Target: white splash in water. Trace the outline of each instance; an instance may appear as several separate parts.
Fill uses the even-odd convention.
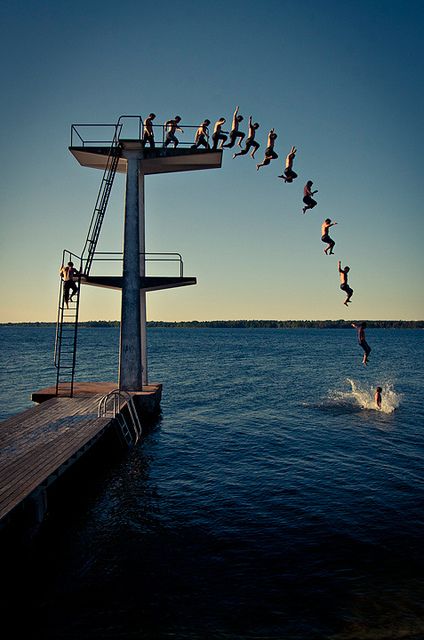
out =
[[[342,400],[347,401],[368,410],[379,410],[375,402],[375,396],[376,386],[366,387],[355,381],[348,378],[347,381],[350,384],[351,390],[346,392],[337,392],[338,397]],[[385,382],[377,386],[382,386],[381,399],[382,397],[381,410],[382,413],[390,414],[398,408],[401,400],[401,394],[396,393],[392,383]]]

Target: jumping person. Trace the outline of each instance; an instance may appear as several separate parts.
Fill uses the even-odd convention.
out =
[[[212,135],[213,145],[212,150],[216,151],[218,147],[219,140],[222,140],[221,144],[219,148],[222,149],[224,143],[227,139],[227,132],[222,131],[222,126],[226,121],[225,117],[221,117],[214,125],[214,131]]]
[[[381,394],[382,392],[382,387],[378,386],[376,389],[374,399],[377,406],[377,408],[381,410],[382,398]]]
[[[76,283],[73,279],[79,277],[79,272],[74,268],[74,264],[70,261],[66,266],[62,265],[59,271],[59,273],[63,281],[63,295],[67,310],[69,307],[69,301],[72,302],[72,298],[78,292],[78,288]],[[72,292],[70,297],[69,295],[70,289]]]
[[[176,138],[175,133],[177,131],[184,133],[184,130],[179,126],[180,120],[181,122],[181,117],[177,115],[174,119],[167,120],[165,124],[165,128],[168,127],[168,129],[164,145],[166,148],[172,141],[174,144],[174,148],[176,148],[180,141]]]
[[[336,225],[338,222],[331,222],[331,219],[327,218],[323,223],[321,227],[321,234],[322,232],[321,240],[329,245],[323,250],[326,255],[330,255],[334,254],[333,249],[335,245],[335,240],[331,239],[328,233],[328,229],[332,226]]]
[[[359,326],[354,323],[350,325],[357,330],[358,342],[362,349],[364,350],[363,363],[366,366],[368,362],[368,358],[371,351],[371,347],[368,344],[366,340],[365,335],[366,322],[362,322]]]
[[[341,282],[340,289],[346,293],[346,299],[343,303],[347,306],[353,294],[353,290],[349,287],[348,282],[348,274],[351,268],[347,266],[343,269],[341,267],[341,262],[339,259],[338,264],[338,270],[340,274],[340,278]]]
[[[303,202],[304,202],[306,206],[302,208],[303,214],[307,211],[305,210],[311,209],[317,205],[317,203],[312,197],[314,194],[318,192],[318,190],[312,191],[311,189],[313,182],[314,181],[309,180],[306,184],[304,188],[304,193]]]
[[[276,137],[277,139],[277,135],[273,127],[269,132],[268,137],[264,160],[259,164],[256,165],[256,169],[259,170],[260,167],[267,165],[271,162],[272,159],[278,159],[278,154],[274,150],[274,145]]]
[[[143,148],[145,147],[147,142],[149,142],[150,148],[155,148],[154,136],[153,125],[153,121],[156,116],[154,113],[150,113],[148,117],[145,119],[143,127],[143,135],[142,144]]]
[[[252,116],[249,116],[249,123],[248,136],[245,143],[245,148],[239,152],[233,154],[233,159],[238,156],[247,154],[251,147],[253,147],[253,151],[250,154],[251,157],[254,158],[255,154],[258,149],[260,145],[259,143],[255,141],[255,135],[256,131],[259,127],[259,123],[252,123]]]
[[[209,131],[208,127],[210,124],[210,120],[205,119],[196,131],[194,143],[191,148],[194,149],[198,149],[201,145],[208,149],[210,149],[209,140]]]
[[[288,155],[286,156],[285,169],[282,175],[277,177],[282,178],[286,183],[291,183],[294,179],[298,177],[296,173],[292,170],[294,160],[297,150],[293,145]]]
[[[232,125],[231,130],[229,136],[229,142],[223,145],[223,147],[232,148],[238,137],[237,145],[241,148],[241,141],[245,138],[245,133],[239,131],[238,128],[240,122],[244,119],[242,115],[238,115],[239,107],[238,105],[234,112],[232,121]]]

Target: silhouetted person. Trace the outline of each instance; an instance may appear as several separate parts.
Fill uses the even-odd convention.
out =
[[[329,244],[324,250],[325,255],[333,255],[333,249],[335,245],[335,240],[331,239],[328,233],[329,228],[337,224],[337,222],[331,222],[331,219],[327,218],[323,223],[321,227],[321,231],[322,235],[321,238],[322,242]]]
[[[278,177],[282,178],[285,182],[291,183],[294,179],[298,177],[296,173],[293,170],[293,163],[297,150],[293,145],[289,153],[286,157],[285,168],[284,173]]]
[[[310,179],[306,184],[304,188],[304,194],[303,201],[306,205],[302,210],[305,214],[306,210],[311,209],[317,205],[317,203],[312,197],[314,194],[318,192],[318,190],[312,191],[311,188],[313,184],[313,183]]]
[[[247,154],[253,146],[253,150],[250,155],[253,159],[260,145],[255,139],[255,135],[256,131],[259,127],[259,123],[252,123],[252,116],[249,116],[249,123],[248,136],[245,143],[245,148],[239,152],[233,154],[233,158],[242,155]]]
[[[227,139],[228,135],[224,135],[229,132],[222,132],[222,126],[226,121],[225,117],[221,117],[214,125],[214,131],[212,135],[213,144],[212,149],[217,151],[219,141],[221,140],[220,150],[222,148],[224,143]]]
[[[278,154],[274,151],[274,147],[275,139],[277,138],[277,134],[275,132],[273,127],[269,132],[268,137],[264,160],[260,163],[256,165],[257,171],[260,167],[268,165],[272,159],[278,158]]]
[[[156,116],[154,113],[150,113],[148,117],[144,120],[143,133],[142,146],[145,147],[148,141],[151,148],[155,148],[154,136],[153,125],[153,121]]]
[[[371,351],[371,347],[368,344],[366,340],[365,334],[366,322],[362,322],[359,326],[354,323],[353,322],[351,326],[357,330],[358,343],[364,351],[363,361],[362,361],[365,366],[367,365],[369,355]]]
[[[68,309],[69,307],[69,300],[71,303],[74,295],[78,292],[78,288],[76,283],[73,278],[79,278],[79,272],[74,268],[74,264],[70,261],[66,266],[62,265],[60,269],[59,273],[63,281],[63,291],[64,301]],[[69,295],[70,289],[72,292],[70,297]]]
[[[169,120],[165,123],[165,127],[168,127],[167,133],[164,145],[166,148],[172,141],[174,144],[174,148],[178,147],[179,141],[175,136],[175,132],[178,131],[182,133],[184,132],[182,128],[178,126],[182,118],[179,116],[175,116],[175,118]]]
[[[200,147],[200,146],[204,146],[205,148],[210,149],[209,140],[209,131],[208,127],[210,124],[210,120],[205,119],[196,131],[194,145],[192,145],[192,148],[196,149]]]
[[[222,145],[225,147],[232,148],[237,140],[238,147],[241,147],[241,142],[245,136],[244,132],[239,131],[238,127],[240,122],[243,120],[243,116],[238,114],[239,106],[237,106],[234,112],[232,121],[232,125],[231,130],[229,136],[229,142]]]
[[[376,389],[374,398],[377,408],[381,410],[382,398],[382,387],[378,386]]]
[[[338,270],[340,274],[340,278],[341,282],[340,289],[346,293],[346,298],[344,304],[347,306],[353,294],[353,290],[349,287],[348,282],[348,274],[350,269],[347,265],[343,270],[341,267],[341,261],[338,261]]]

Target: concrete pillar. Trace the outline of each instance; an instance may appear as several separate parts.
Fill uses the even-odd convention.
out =
[[[145,209],[144,186],[144,178],[143,165],[141,160],[139,171],[139,239],[140,261],[140,276],[144,277],[146,273],[145,246],[146,248],[145,235]],[[142,381],[144,386],[148,384],[148,370],[147,347],[146,318],[147,314],[146,307],[146,291],[140,290],[140,319],[141,325],[140,329],[141,349]]]
[[[124,225],[123,270],[121,317],[119,375],[119,387],[124,390],[141,390],[142,386],[141,348],[140,296],[139,241],[139,152],[127,150],[124,154],[127,160],[127,174]]]

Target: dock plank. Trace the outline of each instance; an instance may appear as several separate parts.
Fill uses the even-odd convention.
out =
[[[97,409],[101,394],[89,394],[71,398],[52,398],[35,407],[31,408],[0,423],[0,520],[38,487],[44,483],[64,465],[99,436],[114,420],[110,417],[98,418]]]

